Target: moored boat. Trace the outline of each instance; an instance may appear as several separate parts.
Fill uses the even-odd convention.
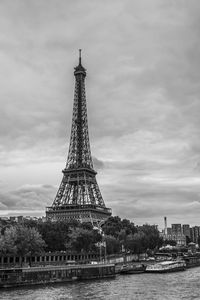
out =
[[[186,256],[183,257],[183,258],[186,263],[186,267],[189,268],[196,267],[200,266],[200,256],[190,255]]]
[[[185,261],[179,260],[181,261],[177,260],[176,261],[170,260],[172,261],[165,261],[154,264],[148,265],[146,268],[145,272],[152,273],[166,273],[171,272],[182,271],[186,269],[186,265]]]
[[[127,265],[123,265],[120,270],[119,273],[122,274],[133,274],[144,273],[146,268],[146,266],[142,264],[135,265],[133,264],[129,264]]]

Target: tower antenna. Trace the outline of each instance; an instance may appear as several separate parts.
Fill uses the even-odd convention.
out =
[[[82,49],[79,49],[79,65],[81,65],[81,53]]]

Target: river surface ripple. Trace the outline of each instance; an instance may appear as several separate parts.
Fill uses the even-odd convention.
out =
[[[12,289],[0,290],[0,300],[63,300],[67,299],[80,300],[100,300],[104,299],[109,300],[153,300],[174,300],[185,299],[189,300],[194,299],[200,299],[200,267],[196,267],[182,272],[163,274],[150,274],[145,273],[141,274],[123,275],[117,275],[115,279],[104,279],[92,281],[86,281],[62,284],[58,284],[43,286],[31,287]]]

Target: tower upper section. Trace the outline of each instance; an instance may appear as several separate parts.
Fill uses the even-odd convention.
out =
[[[79,65],[73,69],[75,70],[74,73],[75,77],[79,75],[84,75],[82,76],[86,77],[86,69],[82,66],[81,57],[81,49],[79,49]]]
[[[94,172],[89,140],[88,124],[87,117],[86,97],[85,90],[85,85],[86,69],[82,66],[81,57],[81,50],[79,50],[79,63],[74,72],[75,78],[75,86],[74,99],[73,112],[71,134],[70,143],[68,157],[65,171],[66,170],[85,168],[89,169]]]

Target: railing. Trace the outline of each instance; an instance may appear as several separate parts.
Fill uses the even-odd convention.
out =
[[[110,213],[113,211],[109,208],[103,207],[90,204],[85,204],[87,205],[68,205],[56,206],[46,207],[46,211],[48,212],[52,212],[60,210],[78,210],[78,209],[82,210],[86,210],[90,209],[91,211],[91,209],[98,210],[104,212]]]
[[[29,266],[35,266],[56,265],[63,265],[81,263],[88,263],[91,261],[99,261],[99,254],[95,253],[68,253],[64,251],[63,252],[59,252],[45,253],[42,254],[37,256],[22,256],[24,257],[16,256],[10,256],[12,255],[4,256],[0,256],[0,268],[14,267]]]

